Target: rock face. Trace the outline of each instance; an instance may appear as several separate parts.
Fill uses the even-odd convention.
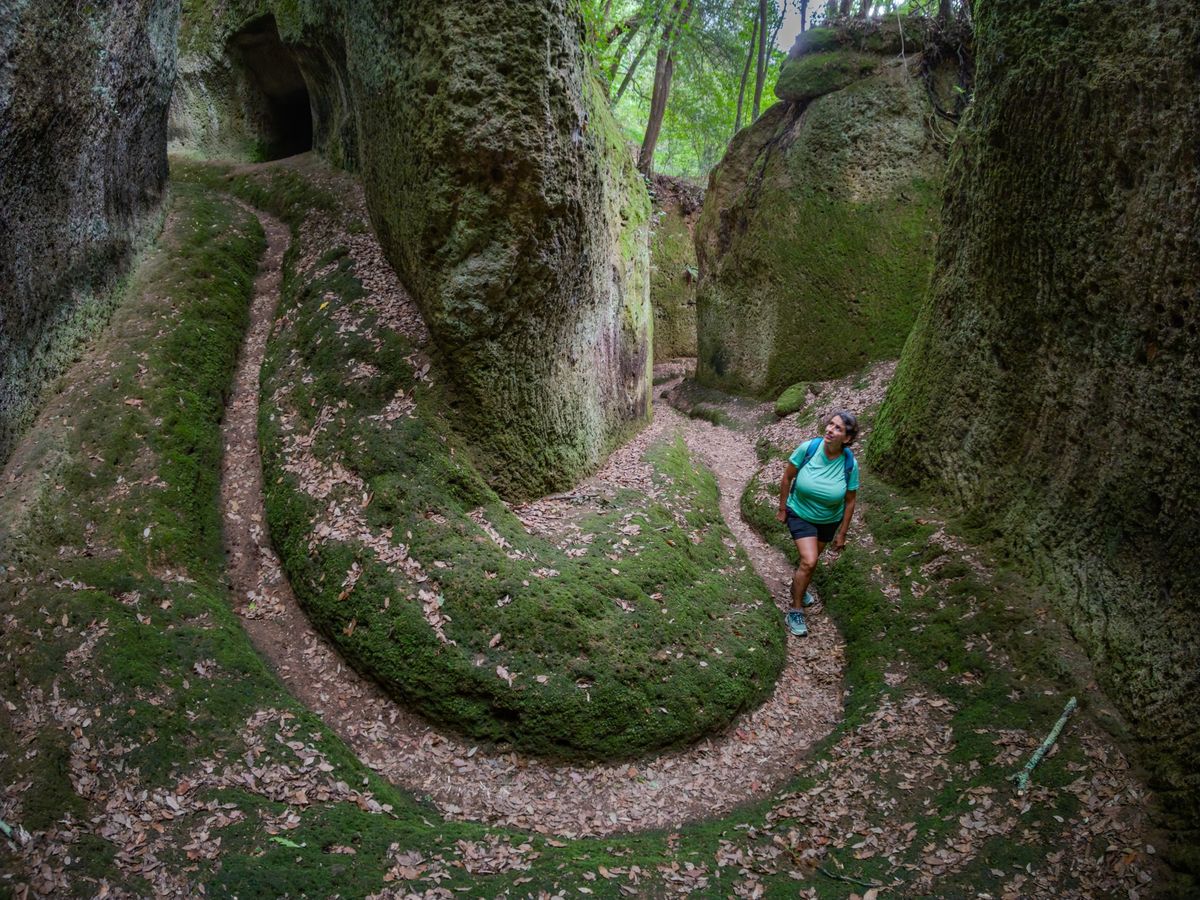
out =
[[[477,450],[477,461],[495,488],[508,496],[530,496],[566,487],[600,462],[611,448],[648,419],[651,361],[648,280],[649,197],[583,57],[583,20],[575,0],[490,3],[378,3],[272,5],[277,32],[304,78],[313,112],[313,146],[334,161],[361,171],[372,219],[382,246],[420,307],[432,335],[435,360],[460,426]],[[247,96],[269,99],[285,92],[263,88],[271,80],[249,62],[262,54],[237,54],[238,44],[267,9],[227,11],[219,26],[200,29],[188,57],[203,60],[198,85],[217,83],[225,66]],[[260,136],[273,119],[225,88],[220,89]],[[215,133],[237,135],[242,126],[214,107]],[[205,120],[195,111],[177,118],[180,136],[201,133],[187,123]],[[211,13],[207,0],[193,0],[188,11],[200,18]],[[204,140],[180,140],[204,153]]]
[[[1200,819],[1200,576],[1195,549],[1200,526],[1200,461],[1194,432],[1200,417],[1200,96],[1195,75],[1200,32],[1192,5],[1178,1],[1140,8],[1117,3],[1082,6],[1061,2],[980,4],[977,28],[978,88],[974,105],[960,130],[949,170],[935,277],[875,429],[872,446],[875,461],[895,476],[936,484],[1039,564],[1074,632],[1091,654],[1107,692],[1119,703],[1143,743],[1168,809],[1193,830]]]
[[[175,73],[175,45],[179,11],[178,0],[136,0],[116,7],[52,0],[4,5],[0,15],[0,199],[0,442],[0,461],[11,451],[16,434],[29,419],[41,386],[68,363],[78,342],[105,317],[112,292],[139,242],[155,229],[166,178],[166,112]]]
[[[345,25],[347,57],[359,118],[361,168],[371,216],[382,245],[425,315],[461,427],[477,448],[477,461],[493,485],[508,496],[528,496],[564,488],[598,463],[612,447],[648,418],[651,363],[647,244],[649,198],[583,57],[583,23],[576,3],[561,0],[509,2],[381,3],[354,4]]]
[[[892,26],[869,25],[858,31],[815,29],[800,36],[781,72],[777,92],[782,100],[735,137],[722,163],[712,173],[696,235],[700,275],[698,290],[698,379],[715,387],[771,396],[798,380],[840,377],[871,360],[899,354],[931,269],[945,137],[926,124],[935,118],[919,68],[919,55],[900,57],[899,32]],[[919,28],[905,28],[907,54],[919,49]]]
[[[696,340],[695,284],[697,273],[693,230],[703,202],[703,189],[683,179],[656,174],[653,179],[653,226],[650,238],[650,298],[654,316],[653,337],[654,357],[656,361],[679,357],[696,356]]]
[[[170,152],[207,158],[274,159],[314,149],[337,166],[351,170],[357,166],[356,125],[347,77],[344,44],[334,7],[315,12],[292,8],[277,21],[270,2],[243,0],[214,7],[208,0],[185,0],[180,42],[179,78],[171,101],[169,127]]]

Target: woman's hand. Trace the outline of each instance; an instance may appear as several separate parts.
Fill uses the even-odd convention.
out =
[[[846,542],[846,536],[844,532],[838,532],[835,536],[833,543],[833,551],[839,553],[844,549]]]
[[[776,518],[780,523],[785,523],[787,518],[787,512],[786,508],[782,508],[777,511]]]

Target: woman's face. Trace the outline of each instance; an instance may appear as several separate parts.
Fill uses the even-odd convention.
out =
[[[840,450],[847,442],[847,435],[844,422],[841,417],[835,415],[830,419],[825,428],[825,440],[831,447],[835,447]]]

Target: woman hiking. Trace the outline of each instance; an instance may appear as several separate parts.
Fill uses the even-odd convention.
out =
[[[857,418],[847,410],[837,410],[826,421],[824,438],[814,438],[797,447],[787,463],[780,487],[777,519],[787,525],[795,542],[800,561],[793,578],[791,588],[791,607],[786,616],[787,627],[794,636],[805,636],[809,632],[802,609],[815,603],[808,589],[818,559],[831,539],[837,552],[844,547],[848,528],[854,511],[859,480],[858,465],[849,447],[858,434]]]

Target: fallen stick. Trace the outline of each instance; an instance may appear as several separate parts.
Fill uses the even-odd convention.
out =
[[[873,888],[883,888],[887,886],[880,882],[864,880],[851,877],[832,872],[824,867],[818,867],[818,871],[832,879]]]
[[[1034,752],[1022,771],[1008,777],[1016,783],[1017,794],[1022,794],[1027,788],[1033,771],[1058,738],[1067,720],[1077,707],[1076,697],[1071,697],[1055,725],[1042,743]]]

